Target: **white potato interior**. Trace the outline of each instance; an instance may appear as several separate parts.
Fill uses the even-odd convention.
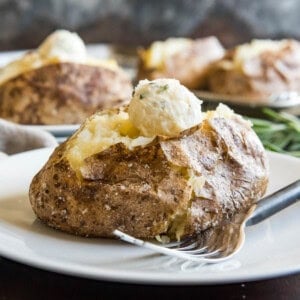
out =
[[[95,115],[85,123],[75,136],[73,136],[69,142],[69,146],[67,152],[67,157],[73,169],[79,170],[84,159],[92,155],[100,152],[118,143],[122,143],[128,147],[128,150],[138,146],[146,145],[152,141],[153,137],[151,138],[140,136],[138,129],[135,128],[130,121],[127,112],[121,111],[118,113],[113,113],[109,112]]]
[[[184,38],[170,38],[165,41],[157,41],[152,44],[147,50],[142,50],[140,53],[145,65],[145,67],[151,69],[151,68],[160,69],[164,69],[164,63],[167,58],[177,53],[182,51],[188,47],[192,44],[192,40]]]

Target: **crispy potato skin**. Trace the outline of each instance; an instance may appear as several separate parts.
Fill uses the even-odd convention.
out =
[[[214,36],[205,38],[194,40],[191,46],[185,51],[174,54],[167,58],[164,63],[164,70],[154,69],[149,69],[146,67],[141,55],[140,56],[138,68],[138,79],[147,79],[151,80],[159,78],[176,78],[189,89],[197,89],[204,88],[207,84],[207,73],[209,64],[216,60],[220,59],[224,53],[224,49],[217,39]]]
[[[224,218],[229,218],[234,214],[249,207],[263,196],[266,190],[268,182],[268,163],[265,151],[258,138],[249,125],[245,124],[244,120],[235,117],[230,120],[222,118],[215,118],[204,121],[200,129],[189,135],[163,143],[163,148],[170,162],[182,167],[190,167],[197,173],[205,177],[205,183],[199,196],[193,198],[187,218],[187,222],[185,230],[188,234],[198,233],[211,227],[220,224]]]
[[[123,144],[117,144],[102,152],[87,159],[83,169],[83,178],[78,178],[63,155],[66,143],[57,148],[44,168],[33,179],[30,189],[30,201],[35,212],[40,219],[50,226],[74,234],[88,236],[111,236],[112,231],[117,228],[140,237],[153,237],[167,230],[169,223],[169,216],[187,207],[191,194],[191,187],[187,184],[187,180],[177,171],[172,170],[161,149],[159,143],[143,148],[138,148],[134,151],[127,150]]]
[[[232,119],[216,118],[206,120],[199,126],[183,132],[179,137],[166,140],[159,138],[144,147],[137,147],[131,152],[122,144],[117,144],[104,151],[87,158],[81,170],[81,178],[72,170],[64,154],[68,141],[58,147],[45,165],[32,181],[29,194],[31,204],[36,215],[49,226],[77,235],[107,237],[111,236],[111,232],[117,228],[137,237],[149,238],[166,233],[172,224],[175,215],[186,216],[184,235],[191,235],[217,225],[223,220],[248,207],[265,193],[268,181],[268,164],[265,152],[259,140],[248,124],[239,118]],[[194,195],[185,172],[189,167],[198,175],[204,176],[206,181],[199,196]]]
[[[0,87],[0,117],[17,123],[26,124],[40,124],[44,125],[59,124],[78,124],[84,121],[86,117],[100,109],[115,107],[127,103],[131,99],[132,86],[130,81],[123,72],[111,70],[107,68],[80,64],[68,63],[59,63],[41,67],[22,74],[4,83]]]

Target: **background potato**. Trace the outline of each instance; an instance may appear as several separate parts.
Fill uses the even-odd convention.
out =
[[[178,80],[189,89],[199,89],[205,87],[207,82],[207,72],[209,64],[221,58],[224,53],[224,49],[216,37],[209,37],[193,40],[192,39],[190,45],[173,54],[165,56],[161,67],[153,68],[149,68],[147,65],[147,55],[144,54],[152,49],[142,50],[139,52],[139,56],[138,79],[147,79],[151,80],[159,78],[174,78]]]
[[[73,137],[58,147],[43,168],[34,178],[30,187],[30,201],[36,216],[50,226],[74,234],[88,236],[110,237],[113,230],[117,228],[137,237],[151,238],[165,233],[172,238],[193,234],[217,225],[224,219],[247,207],[262,196],[266,190],[268,179],[268,165],[265,152],[259,140],[248,123],[236,115],[226,118],[213,113],[208,113],[206,118],[200,125],[185,131],[178,137],[166,139],[157,138],[146,145],[136,147],[130,150],[122,143],[111,145],[103,151],[92,152],[85,158],[77,169],[73,169],[68,153],[76,142],[76,138],[98,115],[91,117]],[[199,184],[194,184],[195,179]]]
[[[100,109],[114,107],[129,102],[131,96],[132,88],[131,82],[121,70],[115,70],[100,66],[96,66],[71,63],[58,63],[44,66],[22,74],[4,83],[0,87],[0,117],[15,122],[23,124],[74,124],[81,123],[88,116]]]
[[[254,97],[256,101],[261,101],[265,102],[265,98],[273,94],[277,94],[288,91],[300,91],[300,42],[293,40],[284,40],[278,41],[258,40],[246,45],[248,48],[249,55],[245,55],[241,61],[236,62],[240,47],[245,47],[245,45],[238,46],[234,49],[228,50],[224,58],[212,64],[210,67],[208,75],[208,88],[213,92],[224,94],[241,96]],[[255,43],[264,43],[268,45],[267,48],[256,53]]]

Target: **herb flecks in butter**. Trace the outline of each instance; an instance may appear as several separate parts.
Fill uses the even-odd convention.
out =
[[[165,92],[168,88],[169,87],[167,83],[166,85],[160,86],[159,87],[158,93],[160,93]]]

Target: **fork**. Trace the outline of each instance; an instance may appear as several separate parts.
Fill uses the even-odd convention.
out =
[[[142,240],[129,235],[119,230],[114,230],[113,234],[120,239],[126,242],[152,250],[156,252],[186,260],[203,263],[217,263],[228,259],[240,251],[245,241],[245,226],[251,226],[261,222],[267,218],[298,201],[300,198],[300,179],[270,195],[264,198],[257,203],[253,205],[248,209],[237,214],[231,219],[226,221],[219,226],[205,231],[197,235],[190,237],[178,242],[160,245]]]

